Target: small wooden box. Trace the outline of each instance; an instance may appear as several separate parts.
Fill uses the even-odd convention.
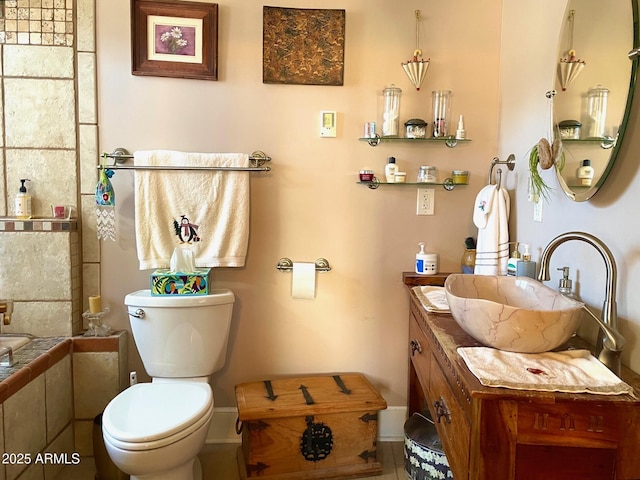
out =
[[[235,387],[239,419],[242,423],[242,446],[238,451],[238,462],[240,474],[242,479],[258,477],[273,480],[351,478],[382,474],[382,466],[377,457],[378,411],[387,408],[386,402],[363,375],[350,373],[346,374],[309,376],[240,384]]]

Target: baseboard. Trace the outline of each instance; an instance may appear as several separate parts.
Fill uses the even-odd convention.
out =
[[[206,444],[232,443],[241,443],[241,436],[236,433],[237,408],[233,407],[216,407],[208,432]],[[404,441],[404,423],[406,419],[407,409],[405,406],[391,406],[384,410],[379,411],[379,441]]]
[[[379,412],[379,441],[404,441],[404,424],[407,418],[407,406],[391,406],[386,409]]]

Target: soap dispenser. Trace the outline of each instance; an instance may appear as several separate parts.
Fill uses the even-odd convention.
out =
[[[421,242],[419,244],[420,251],[416,255],[416,267],[415,269],[416,273],[424,275],[432,275],[437,273],[438,265],[438,255],[434,253],[426,253],[424,249],[425,247],[425,243]]]
[[[507,276],[516,276],[517,272],[517,263],[521,260],[521,256],[519,250],[519,242],[514,242],[514,248],[507,263]]]
[[[567,266],[556,269],[563,272],[563,278],[559,282],[559,292],[564,295],[568,297],[573,298],[574,294],[572,290],[572,281],[569,277],[569,268],[570,267]]]
[[[32,218],[32,211],[31,196],[27,194],[27,189],[24,183],[31,180],[27,179],[20,179],[21,185],[15,199],[15,214],[18,219],[28,219]]]
[[[536,277],[536,262],[531,261],[530,248],[529,244],[524,244],[523,242],[522,246],[523,250],[522,257],[522,261],[517,261],[516,268],[516,276],[524,276],[535,279]]]

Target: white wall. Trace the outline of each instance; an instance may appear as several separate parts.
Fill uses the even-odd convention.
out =
[[[164,148],[192,151],[252,151],[260,148],[273,157],[272,173],[252,176],[251,238],[246,268],[215,271],[215,285],[229,287],[237,294],[228,365],[212,379],[218,406],[233,406],[233,384],[285,374],[333,371],[362,371],[374,381],[391,406],[406,404],[406,386],[408,303],[400,272],[412,269],[418,241],[440,254],[441,271],[458,271],[465,236],[477,234],[470,217],[476,193],[485,185],[491,157],[516,153],[518,167],[503,178],[512,195],[512,237],[531,243],[534,260],[555,234],[574,229],[594,233],[609,245],[618,262],[620,327],[630,344],[622,360],[636,370],[640,369],[640,354],[637,350],[640,304],[631,290],[640,283],[639,255],[632,215],[640,201],[636,163],[632,153],[640,141],[632,138],[638,124],[637,112],[631,116],[630,137],[606,185],[590,203],[572,203],[558,190],[544,207],[542,223],[532,222],[533,205],[526,200],[528,150],[546,133],[546,91],[552,87],[558,40],[566,2],[466,2],[461,0],[428,4],[404,0],[395,2],[354,0],[322,2],[321,8],[345,8],[347,13],[344,87],[262,85],[262,4],[255,1],[220,3],[220,76],[218,82],[132,77],[130,71],[129,1],[97,1],[100,148],[109,151],[120,145],[130,150]],[[383,145],[374,149],[359,141],[363,123],[375,118],[378,92],[391,82],[403,88],[402,119],[430,116],[430,90],[444,88],[454,90],[453,116],[464,112],[469,143],[450,149],[435,146]],[[112,307],[114,327],[129,328],[122,301],[125,293],[148,286],[149,271],[137,271],[133,224],[133,174],[119,171],[113,179],[118,198],[119,241],[102,245],[102,295]],[[370,166],[379,176],[391,154],[413,178],[419,165],[436,164],[440,174],[459,168],[471,170],[470,185],[449,193],[436,189],[436,216],[416,217],[414,187],[369,189],[355,184],[358,169]],[[595,251],[577,244],[559,248],[554,256],[551,286],[556,288],[560,266],[569,265],[581,298],[598,308],[603,299],[604,264]],[[316,300],[307,301],[290,298],[290,274],[279,273],[274,266],[283,255],[303,262],[326,256],[334,271],[319,276]],[[422,48],[432,61],[422,92],[412,90],[399,65],[415,49],[414,9],[423,10]],[[337,110],[339,123],[337,139],[320,139],[316,131],[319,110]],[[131,368],[143,369],[132,345]],[[311,7],[307,2],[292,0],[280,6]]]
[[[616,259],[618,270],[618,304],[619,326],[628,343],[622,361],[636,371],[640,370],[640,352],[638,348],[638,338],[640,334],[640,298],[634,293],[640,281],[640,253],[635,216],[640,199],[640,179],[638,175],[638,162],[635,153],[640,146],[640,139],[635,134],[638,129],[638,93],[627,131],[627,137],[612,171],[603,188],[588,202],[574,203],[562,193],[552,171],[545,177],[555,189],[549,201],[543,205],[543,223],[533,222],[533,204],[527,201],[527,162],[529,150],[546,132],[546,101],[544,94],[553,84],[556,56],[541,52],[555,52],[566,2],[547,0],[539,2],[504,2],[502,53],[501,58],[500,152],[514,151],[518,159],[515,175],[510,176],[510,188],[515,189],[515,215],[512,219],[512,238],[531,244],[534,259],[538,258],[542,250],[552,238],[563,232],[577,230],[597,235],[610,249]],[[605,270],[604,263],[594,248],[580,242],[573,242],[560,246],[554,253],[551,264],[552,280],[546,284],[556,289],[561,273],[555,270],[559,267],[569,266],[579,298],[595,308],[601,308],[605,289]],[[587,322],[583,330],[593,333]],[[548,32],[544,36],[539,33],[544,29]],[[521,61],[524,53],[528,61]]]
[[[311,5],[303,0],[270,3],[275,6],[346,9],[345,83],[339,87],[262,84],[262,1],[220,2],[219,82],[132,76],[130,72],[129,0],[98,0],[97,28],[100,149],[109,151],[122,145],[131,151],[160,148],[216,152],[263,150],[273,158],[271,173],[251,176],[251,237],[245,269],[219,269],[214,272],[215,286],[231,288],[237,295],[227,367],[212,377],[217,406],[235,406],[233,388],[236,383],[295,373],[362,371],[373,381],[391,406],[406,404],[408,298],[401,272],[412,270],[419,241],[427,242],[427,250],[439,252],[441,271],[459,271],[465,236],[476,235],[470,216],[475,195],[486,182],[490,161],[497,154],[498,98],[498,71],[501,9],[500,1],[480,2],[454,1],[429,4],[417,1],[328,0]],[[384,145],[374,148],[359,140],[365,122],[376,119],[377,93],[393,82],[403,90],[401,120],[430,117],[431,89],[451,89],[454,93],[452,115],[464,114],[469,142],[452,150],[440,145]],[[102,244],[102,296],[114,313],[109,320],[117,328],[129,328],[122,300],[128,292],[148,287],[150,271],[137,270],[133,218],[133,173],[118,171],[113,180],[117,198],[118,242]],[[393,155],[413,179],[420,165],[436,165],[442,177],[454,169],[470,170],[470,185],[448,192],[439,187],[435,193],[435,216],[416,217],[416,187],[381,187],[377,192],[356,184],[358,170],[369,167],[381,176],[387,157]],[[303,262],[327,257],[334,270],[318,276],[316,300],[295,300],[290,297],[291,274],[275,270],[280,256]],[[415,9],[422,9],[422,50],[433,60],[421,92],[412,89],[400,65],[415,49]],[[321,109],[338,111],[338,137],[332,140],[318,137],[318,116]],[[131,367],[143,371],[132,341]]]

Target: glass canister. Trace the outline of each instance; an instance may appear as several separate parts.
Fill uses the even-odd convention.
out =
[[[587,137],[600,138],[605,136],[605,128],[607,108],[607,103],[609,90],[599,85],[597,87],[589,90],[588,93],[587,112],[588,124]]]
[[[427,124],[424,120],[417,118],[408,120],[405,124],[405,138],[426,138]]]
[[[468,178],[469,172],[465,170],[452,170],[452,180],[454,184],[467,184],[468,182]]]
[[[436,90],[432,92],[432,104],[433,116],[432,118],[433,122],[432,127],[433,137],[444,137],[448,136],[450,120],[451,99],[452,93],[450,90]]]
[[[393,84],[383,90],[384,107],[383,109],[382,136],[397,137],[399,133],[400,124],[399,120],[400,116],[400,103],[402,92],[402,90]]]
[[[417,183],[437,183],[437,171],[435,166],[420,166],[419,169],[417,179]]]

